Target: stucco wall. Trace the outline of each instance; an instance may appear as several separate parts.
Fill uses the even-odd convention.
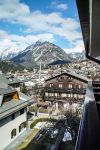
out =
[[[19,134],[19,126],[21,123],[26,121],[26,109],[24,113],[25,114],[20,115],[20,113],[18,112],[14,115],[17,117],[13,120],[11,120],[11,116],[8,117],[3,120],[0,121],[0,150],[2,150],[9,144],[18,136],[25,130],[27,129],[25,127]],[[11,139],[11,132],[15,127],[16,129],[16,136],[15,137]]]

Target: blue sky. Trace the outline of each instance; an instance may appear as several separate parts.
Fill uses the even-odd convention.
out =
[[[29,45],[34,43],[38,40],[43,41],[49,41],[59,46],[65,50],[67,52],[79,52],[83,50],[85,50],[84,49],[81,32],[80,27],[77,10],[75,2],[75,0],[0,0],[0,50],[4,50],[13,46],[18,48],[22,50],[26,48]]]

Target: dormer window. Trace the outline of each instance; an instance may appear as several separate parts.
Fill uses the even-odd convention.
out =
[[[14,100],[18,100],[19,98],[17,92],[13,92],[11,93],[5,94],[3,97],[3,103],[2,101],[3,104],[10,101]]]

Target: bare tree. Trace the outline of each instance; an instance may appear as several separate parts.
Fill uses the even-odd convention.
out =
[[[80,120],[80,117],[78,116],[80,116],[78,111],[76,110],[75,112],[69,111],[65,112],[66,120],[66,125],[68,130],[71,134],[73,143],[74,148],[75,146],[75,145],[77,137]]]

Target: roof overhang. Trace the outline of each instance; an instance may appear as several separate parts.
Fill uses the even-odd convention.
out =
[[[74,79],[78,80],[87,84],[92,82],[92,80],[85,77],[78,75],[80,74],[75,74],[71,72],[66,72],[59,74],[50,78],[46,79],[45,82],[49,81],[56,78],[64,75],[67,76],[72,77]]]
[[[100,59],[99,61],[96,57],[100,56],[100,1],[98,0],[76,0],[77,5],[78,9],[79,17],[81,25],[81,26],[83,37],[86,53],[87,58],[91,59],[92,60],[96,61],[100,63]]]

